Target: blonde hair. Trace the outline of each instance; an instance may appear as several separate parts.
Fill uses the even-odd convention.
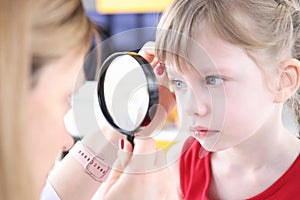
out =
[[[248,56],[255,61],[266,75],[275,70],[284,56],[291,56],[300,60],[300,13],[298,3],[294,0],[247,0],[243,1],[239,0],[175,0],[163,15],[158,26],[156,37],[156,55],[164,62],[170,54],[174,58],[176,66],[179,70],[183,70],[181,63],[183,59],[189,59],[188,50],[193,40],[201,30],[200,28],[209,28],[221,39],[244,49]],[[300,124],[300,104],[299,93],[297,93],[295,98],[291,101],[297,117],[298,124]],[[274,66],[268,68],[265,66]]]
[[[0,0],[0,18],[1,22],[0,37],[0,135],[0,199],[18,200],[22,199],[26,200],[39,199],[39,194],[34,194],[37,188],[33,188],[32,179],[33,174],[29,174],[30,162],[30,155],[23,154],[27,139],[33,139],[27,130],[26,125],[26,119],[30,117],[25,107],[28,93],[32,85],[33,76],[37,79],[36,72],[48,63],[65,55],[69,52],[77,49],[82,52],[87,51],[91,41],[92,25],[85,15],[82,5],[80,0],[70,0],[52,1],[42,0],[33,2],[29,0]]]

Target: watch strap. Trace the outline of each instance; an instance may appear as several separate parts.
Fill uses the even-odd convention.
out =
[[[91,176],[95,180],[100,182],[104,182],[107,178],[111,169],[110,165],[100,156],[95,154],[94,152],[87,147],[80,142],[82,141],[77,141],[73,148],[70,151],[70,155],[72,155],[84,168],[85,172]]]

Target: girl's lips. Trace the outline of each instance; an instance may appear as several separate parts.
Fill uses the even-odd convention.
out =
[[[196,138],[204,138],[211,134],[217,133],[221,131],[217,130],[210,130],[204,127],[196,126],[198,127],[191,127],[190,130]]]

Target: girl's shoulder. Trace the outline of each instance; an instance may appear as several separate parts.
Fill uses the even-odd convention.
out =
[[[273,200],[280,199],[299,199],[299,195],[300,175],[300,153],[297,158],[287,171],[274,183],[267,189],[263,192],[259,194],[252,198],[250,199],[252,200],[267,199]]]

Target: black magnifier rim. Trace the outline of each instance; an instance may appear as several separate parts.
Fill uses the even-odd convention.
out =
[[[151,121],[151,118],[155,115],[159,98],[159,93],[157,80],[151,65],[141,56],[136,53],[132,52],[117,52],[108,57],[104,62],[101,67],[99,80],[97,88],[98,99],[99,105],[105,118],[110,124],[112,126],[117,130],[122,133],[133,137],[135,132],[140,130],[143,126],[141,125],[146,122]],[[108,68],[114,59],[118,57],[124,55],[128,55],[132,57],[139,63],[143,70],[145,75],[148,87],[147,88],[149,96],[149,101],[148,105],[147,112],[142,122],[138,125],[136,129],[128,131],[121,128],[115,123],[110,114],[108,110],[105,102],[104,87],[104,83],[106,75]],[[156,110],[151,110],[150,114],[150,108]]]

